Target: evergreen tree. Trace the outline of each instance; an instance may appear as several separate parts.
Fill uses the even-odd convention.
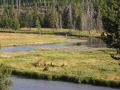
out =
[[[28,27],[28,14],[26,13],[21,13],[19,17],[20,27]]]
[[[70,15],[70,11],[68,7],[67,6],[64,10],[62,18],[63,22],[63,27],[66,28],[72,28],[72,26],[73,28],[71,19]]]
[[[82,25],[81,27],[81,22],[82,10],[81,3],[79,2],[74,2],[72,5],[72,11],[73,23],[74,29],[82,30],[81,29]]]
[[[49,15],[50,14],[46,13],[43,19],[43,27],[48,27],[46,28],[50,27],[49,24]]]
[[[39,33],[41,34],[41,27],[39,18],[37,16],[36,23],[36,28],[37,28]]]
[[[31,12],[32,18],[32,25],[33,27],[36,26],[36,22],[39,16],[38,9],[37,11],[38,7],[37,9],[37,3],[34,2],[33,9],[32,14]]]
[[[12,1],[12,2],[10,6],[9,5],[8,14],[8,28],[11,28],[12,27],[12,23],[15,17],[14,9],[14,5],[13,2],[14,4],[13,0]]]
[[[49,19],[48,17],[49,23],[49,27],[52,28],[57,28],[58,26],[58,18],[57,13],[55,8],[52,8],[51,13],[49,15]]]
[[[13,20],[11,28],[14,30],[15,30],[15,33],[17,29],[18,31],[20,28],[19,20],[16,18],[14,19]]]
[[[9,16],[12,18],[14,18],[15,14],[14,13],[14,1],[12,0],[11,5],[9,7]]]
[[[78,16],[76,22],[76,27],[75,25],[76,29],[81,30],[81,16]]]
[[[108,30],[112,31],[118,30],[108,25],[109,27],[107,27],[108,22],[113,23],[115,22],[107,21],[107,16],[109,17],[108,13],[113,11],[112,7],[116,7],[116,5],[120,7],[120,5],[116,4],[117,1],[118,1],[119,4],[119,0],[81,0],[46,0],[48,1],[40,0],[20,0],[18,4],[17,1],[12,0],[10,3],[9,0],[3,0],[4,2],[2,6],[3,6],[3,12],[1,16],[0,17],[0,26],[3,28],[8,28],[12,27],[11,24],[16,16],[18,17],[20,23],[20,27],[29,27],[31,30],[31,27],[36,27],[37,16],[38,17],[43,19],[40,20],[41,24],[41,26],[45,27],[58,28],[58,27],[62,28],[70,28],[79,29],[82,27],[83,27],[82,29],[89,29],[89,30],[93,29],[97,27],[99,23],[99,20],[101,16],[99,12],[99,10],[100,8],[103,14],[104,12],[103,16],[104,26],[106,30],[108,34]],[[43,6],[41,10],[41,5]],[[9,4],[6,4],[7,1],[7,3],[9,2]],[[112,30],[110,30],[111,27],[111,29],[114,29]],[[43,16],[45,18],[42,18]],[[106,29],[106,28],[109,28],[109,29]],[[49,4],[48,6],[46,5]],[[110,7],[111,7],[111,8],[107,8]],[[16,14],[14,13],[18,13]],[[100,7],[101,6],[103,7]],[[19,16],[18,14],[19,13]]]
[[[32,12],[33,12],[31,7],[30,7],[27,15],[28,21],[28,26],[30,29],[31,30],[33,23],[33,17]]]
[[[9,20],[8,11],[5,3],[3,6],[3,12],[1,18],[1,27],[4,28],[8,28],[9,27],[9,23],[8,22]]]
[[[1,24],[1,27],[4,28],[8,28],[9,27],[9,23],[8,22],[9,18],[6,12],[4,11],[1,17],[1,22],[0,20]]]
[[[102,8],[103,20],[103,24],[107,34],[106,41],[107,39],[108,44],[112,46],[117,49],[117,53],[119,53],[120,55],[120,0],[105,0],[102,6],[103,10]]]

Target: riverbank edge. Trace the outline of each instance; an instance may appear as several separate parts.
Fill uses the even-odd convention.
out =
[[[96,37],[100,37],[102,33],[103,32],[96,32],[96,30],[93,30],[89,32],[85,33],[84,31],[80,31],[80,32],[73,29],[71,30],[73,31],[69,32],[69,29],[61,29],[59,30],[61,31],[57,30],[53,32],[53,28],[41,28],[42,32],[41,30],[41,34],[37,31],[33,30],[34,29],[36,28],[32,28],[31,32],[29,29],[24,30],[24,28],[19,29],[21,30],[15,31],[11,29],[3,29],[1,30],[0,28],[0,33],[15,33],[28,34],[36,34],[45,35],[45,34],[54,35],[66,36],[66,35],[70,36],[83,37],[92,37],[90,36]]]
[[[33,42],[35,43],[31,43],[21,44],[15,44],[5,45],[1,45],[0,47],[9,47],[18,46],[22,46],[33,45],[37,45],[35,46],[40,45],[47,45],[54,44],[58,44],[56,43],[44,42]]]
[[[5,47],[13,47],[17,46],[15,47],[19,46],[23,46],[32,45],[30,46],[34,45],[38,46],[39,45],[47,45],[58,44],[71,43],[77,42],[81,43],[82,42],[86,42],[86,40],[79,40],[78,42],[76,38],[76,41],[73,41],[71,38],[71,41],[63,42],[35,42],[31,43],[19,44],[12,44],[0,45],[0,48]]]
[[[38,79],[47,80],[60,81],[71,82],[79,84],[89,84],[99,86],[105,86],[109,87],[120,88],[120,81],[108,80],[96,79],[92,77],[88,77],[82,78],[83,77],[79,78],[74,76],[65,75],[63,74],[59,75],[61,74],[57,75],[59,74],[51,74],[46,72],[44,73],[33,72],[20,70],[15,69],[12,71],[12,75],[13,75],[26,78],[33,79]]]

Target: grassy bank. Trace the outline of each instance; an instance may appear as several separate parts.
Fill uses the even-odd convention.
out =
[[[0,53],[0,62],[8,64],[12,69],[13,67],[13,74],[16,75],[24,76],[30,78],[43,79],[54,80],[58,80],[69,81],[79,83],[87,83],[97,85],[103,85],[107,86],[120,87],[120,61],[117,61],[111,58],[109,54],[113,52],[114,52],[114,50],[106,49],[97,49],[91,48],[75,47],[71,47],[73,48],[57,49],[42,49],[35,51],[30,52],[8,53]]]
[[[44,44],[53,43],[57,43],[72,42],[77,40],[68,39],[64,36],[50,35],[46,35],[32,34],[27,34],[13,33],[0,33],[0,46],[13,46],[20,45],[35,44]],[[80,41],[79,39],[78,41]]]
[[[106,48],[90,48],[84,47],[80,46],[82,47],[72,47],[61,49],[40,49],[35,51],[27,52],[22,52],[4,53],[0,53],[0,63],[4,63],[8,65],[9,67],[13,69],[13,73],[14,75],[23,76],[29,78],[41,79],[54,80],[59,80],[72,82],[79,83],[85,83],[97,85],[111,86],[114,87],[120,87],[120,61],[115,60],[111,58],[110,54],[115,52],[115,50],[113,50]],[[14,32],[15,31],[9,30],[1,30],[0,37],[0,45],[3,46],[13,46],[20,45],[37,44],[58,43],[71,42],[78,41],[76,42],[81,42],[81,40],[69,39],[67,39],[65,35],[68,31],[67,29],[63,30],[58,30],[54,31],[51,29],[42,29],[42,35],[38,34],[37,29],[32,29],[30,32],[28,29],[24,28],[22,30]],[[89,34],[85,32],[74,32],[73,30],[71,35],[82,36],[95,36],[97,37],[101,35],[94,32],[90,32],[94,34]]]
[[[90,36],[99,37],[101,34],[101,32],[97,32],[96,30],[92,30],[89,32],[85,30],[82,30],[78,31],[80,30],[66,29],[55,29],[45,28],[41,28],[41,34],[45,34],[49,35],[47,34],[52,35],[61,35],[65,36],[67,33],[67,35],[71,35],[79,37],[84,36],[85,37],[86,35],[86,37]],[[31,28],[31,30],[28,29],[30,28],[22,28],[19,30],[15,31],[11,29],[0,29],[0,32],[3,33],[15,33],[13,32],[19,33],[34,34],[39,34],[40,32],[36,29],[38,28]]]

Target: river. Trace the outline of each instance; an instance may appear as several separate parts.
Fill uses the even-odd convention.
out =
[[[80,84],[69,83],[67,82],[53,81],[38,80],[32,79],[28,79],[17,77],[11,77],[11,81],[12,79],[14,83],[12,87],[11,86],[11,90],[120,90],[116,88],[105,87],[99,86],[88,85]]]
[[[106,45],[102,40],[98,38],[91,37],[87,38],[89,37],[83,37],[79,38],[79,39],[84,40],[86,42],[73,42],[69,43],[57,44],[53,44],[39,45],[30,45],[16,46],[2,47],[1,46],[0,52],[26,52],[31,51],[36,49],[45,48],[64,48],[74,46],[81,46],[88,47],[101,48],[106,47]],[[76,38],[77,40],[78,38]],[[74,41],[74,38],[73,39]]]
[[[13,85],[12,85],[10,90],[119,90],[119,89],[107,87],[97,86],[90,85],[78,84],[70,83],[66,82],[54,81],[38,80],[32,79],[28,79],[12,76],[14,77],[9,78],[13,81]],[[82,43],[78,42],[67,43],[61,44],[55,44],[39,45],[30,45],[20,46],[16,46],[2,47],[0,50],[0,52],[24,52],[24,51],[26,52],[31,51],[35,49],[44,48],[63,48],[73,46],[79,46],[90,47],[99,48],[106,47],[106,45],[101,39],[95,38],[86,38],[84,37],[79,39],[84,40],[86,40],[86,42],[80,42]]]

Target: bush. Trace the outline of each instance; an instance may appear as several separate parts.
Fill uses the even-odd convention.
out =
[[[4,84],[8,84],[8,78],[10,77],[11,73],[11,69],[8,69],[10,68],[5,65],[1,64],[0,67],[0,85]]]

